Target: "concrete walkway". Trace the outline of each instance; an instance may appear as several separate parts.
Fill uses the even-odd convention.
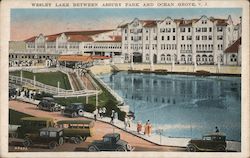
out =
[[[114,120],[114,124],[111,124],[114,126],[122,130],[132,134],[145,140],[155,144],[157,145],[172,146],[177,147],[181,147],[185,148],[187,145],[189,140],[191,140],[191,138],[177,138],[169,137],[157,134],[158,133],[154,130],[153,129],[153,133],[149,136],[142,133],[137,133],[137,126],[136,124],[131,122],[131,126],[126,128],[125,130],[125,127],[124,122],[119,120]],[[241,144],[240,142],[232,141],[227,141],[227,150],[230,151],[235,151],[240,152],[241,150]],[[37,105],[40,102],[37,100],[35,100],[24,97],[17,97],[17,99],[25,102],[30,103]],[[97,120],[100,121],[107,123],[110,123],[111,118],[109,117],[102,117],[104,118],[97,117]],[[85,112],[84,115],[84,117],[94,119],[94,114],[92,113]]]

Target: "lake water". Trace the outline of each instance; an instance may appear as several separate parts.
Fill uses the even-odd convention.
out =
[[[134,122],[141,121],[144,123],[148,120],[153,124],[153,130],[161,128],[164,136],[179,137],[186,137],[199,138],[204,134],[212,132],[215,130],[215,126],[219,127],[220,131],[226,134],[228,140],[241,140],[241,77],[217,77],[213,76],[205,77],[190,76],[184,75],[161,75],[136,73],[120,72],[117,73],[101,75],[100,78],[124,99],[125,103],[129,105],[131,111],[135,112],[135,118]]]

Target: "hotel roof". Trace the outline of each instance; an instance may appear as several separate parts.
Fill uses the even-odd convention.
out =
[[[241,44],[241,37],[237,40],[230,46],[225,50],[225,53],[238,53],[239,47]]]
[[[93,40],[91,36],[94,35],[106,32],[112,31],[114,30],[91,30],[87,31],[73,31],[63,32],[55,34],[45,36],[45,40],[48,42],[52,42],[56,41],[57,37],[61,35],[61,34],[65,34],[68,38],[68,41],[71,42],[83,42],[81,41],[88,42],[92,42]],[[26,39],[25,42],[34,42],[37,37],[38,36],[33,36],[33,37]]]

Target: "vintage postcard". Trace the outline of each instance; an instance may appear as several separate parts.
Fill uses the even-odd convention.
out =
[[[1,157],[217,157],[229,157],[246,158],[250,156],[249,149],[249,1],[243,1],[136,1],[121,0],[115,1],[84,1],[78,0],[70,1],[2,0],[1,5],[1,102]]]

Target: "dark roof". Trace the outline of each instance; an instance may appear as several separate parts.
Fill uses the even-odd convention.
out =
[[[57,124],[94,124],[94,121],[90,120],[60,120],[62,121],[58,121]]]
[[[40,117],[23,117],[25,118],[21,118],[21,120],[25,120],[38,121],[47,121],[54,120],[52,118]]]
[[[237,40],[225,50],[225,53],[238,53],[239,47],[241,44],[241,37]]]
[[[109,133],[107,134],[106,134],[102,137],[116,137],[120,135],[119,133]]]
[[[47,131],[54,132],[58,132],[64,129],[60,128],[50,127],[44,127],[46,128],[41,128],[40,131]]]
[[[209,133],[202,136],[226,136],[225,133],[219,132],[212,132],[214,133]]]
[[[106,32],[112,31],[114,30],[90,30],[86,31],[73,31],[63,32],[55,34],[45,36],[46,41],[48,42],[52,42],[56,41],[56,38],[62,34],[64,33],[68,38],[68,41],[73,42],[79,42],[83,41],[88,42],[94,41],[93,40],[90,36]],[[37,36],[33,36],[33,37],[26,39],[25,42],[34,42]]]

